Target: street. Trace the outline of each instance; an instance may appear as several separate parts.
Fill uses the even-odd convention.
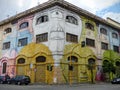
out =
[[[4,84],[0,84],[0,90],[120,90],[120,84],[115,85],[117,84],[115,84],[113,85],[109,83],[110,84],[84,84],[70,85],[72,86],[68,85],[12,85]]]

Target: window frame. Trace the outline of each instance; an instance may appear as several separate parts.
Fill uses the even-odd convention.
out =
[[[11,42],[10,41],[8,42],[4,42],[3,45],[2,50],[10,49],[10,46]]]
[[[7,34],[12,32],[12,29],[11,28],[7,28],[4,30],[4,34]]]
[[[26,22],[22,22],[19,26],[19,29],[23,29],[29,27],[29,22],[25,21]]]
[[[107,35],[107,30],[104,28],[100,28],[100,33],[106,35]]]
[[[66,33],[66,41],[69,42],[78,43],[78,35],[73,34],[69,33]]]
[[[36,35],[36,43],[47,42],[48,40],[48,33],[44,33]]]
[[[119,46],[113,45],[113,50],[118,53],[119,53]]]
[[[117,39],[118,39],[118,34],[114,32],[112,32],[112,38]]]
[[[67,15],[69,16],[66,16],[65,20],[66,18],[66,22],[76,25],[78,25],[78,20],[73,16]]]
[[[95,40],[94,39],[86,38],[86,45],[88,46],[95,47]],[[92,44],[92,42],[93,42],[93,43]]]
[[[108,43],[101,42],[101,49],[106,50],[108,50]]]
[[[43,15],[39,17],[36,19],[36,25],[50,21],[49,20],[49,19],[48,15]]]
[[[77,63],[78,62],[78,58],[75,56],[69,56],[68,58],[68,62],[73,62]],[[70,61],[70,59],[71,59],[71,60]]]
[[[36,63],[42,63],[46,62],[46,57],[44,56],[39,56],[37,57],[36,58]]]
[[[17,60],[17,64],[25,64],[25,59],[24,58],[20,58]]]
[[[85,28],[90,30],[94,31],[94,25],[88,22],[85,23]]]
[[[25,38],[18,39],[18,47],[26,46],[28,43],[28,38],[27,37]],[[25,39],[27,41],[24,41]],[[24,45],[23,43],[24,42]]]

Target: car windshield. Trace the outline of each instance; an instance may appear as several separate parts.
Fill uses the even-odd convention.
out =
[[[23,76],[17,76],[14,78],[19,79],[23,78]]]
[[[4,76],[0,76],[0,79],[4,78]]]

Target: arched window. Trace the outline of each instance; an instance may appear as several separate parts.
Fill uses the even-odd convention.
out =
[[[5,63],[4,61],[3,66],[2,72],[3,74],[6,73],[7,65],[6,61]]]
[[[94,26],[90,23],[85,23],[85,26],[87,29],[94,30]]]
[[[113,38],[118,39],[118,37],[117,33],[113,32],[112,35]]]
[[[95,69],[95,60],[93,58],[89,58],[91,59],[88,59],[88,68],[89,70],[94,69]]]
[[[100,28],[100,33],[106,35],[107,35],[107,30],[104,28]]]
[[[28,22],[25,22],[21,23],[19,27],[21,29],[26,28],[30,25],[29,24]]]
[[[74,56],[69,56],[68,59],[69,63],[70,61],[74,62],[78,62],[78,58]]]
[[[17,62],[19,64],[24,64],[25,63],[25,59],[23,58],[19,58]]]
[[[89,65],[94,64],[95,64],[95,60],[93,58],[89,58],[91,59],[88,59],[88,63]]]
[[[12,32],[12,29],[10,28],[8,28],[4,30],[4,34],[7,34]]]
[[[72,16],[66,16],[66,22],[72,23],[73,24],[78,25],[78,22],[76,18]]]
[[[47,22],[48,21],[48,17],[49,16],[46,15],[42,16],[38,18],[37,17],[36,24],[44,23],[42,22]]]
[[[46,62],[46,57],[42,56],[38,56],[37,58],[36,56],[36,63]]]

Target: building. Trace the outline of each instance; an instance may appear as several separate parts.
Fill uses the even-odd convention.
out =
[[[115,65],[119,66],[120,60],[119,55],[120,49],[119,51],[120,41],[120,27],[113,24],[82,9],[63,0],[49,0],[49,1],[39,5],[7,19],[1,22],[0,23],[0,75],[4,75],[7,74],[11,76],[19,75],[23,74],[31,76],[30,77],[33,84],[35,82],[51,84],[70,83],[74,83],[89,82],[92,80],[91,77],[92,76],[94,81],[97,80],[101,80],[102,70],[102,64],[104,61],[111,62]],[[92,70],[90,69],[89,65],[92,65]]]

